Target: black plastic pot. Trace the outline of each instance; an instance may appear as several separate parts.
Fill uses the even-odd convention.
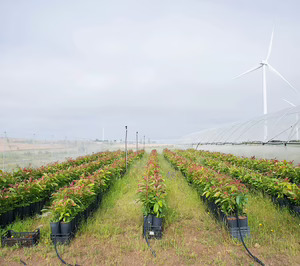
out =
[[[226,222],[229,228],[237,228],[238,226],[237,220],[235,216],[230,216],[226,217]],[[239,223],[240,227],[248,227],[248,217],[246,216],[239,216]]]
[[[100,203],[102,199],[102,194],[100,192],[97,196],[97,203]]]
[[[64,235],[68,235],[72,232],[73,226],[72,227],[72,222],[67,223],[63,222],[60,223],[61,234]]]
[[[34,215],[37,211],[37,205],[39,204],[35,203],[32,203],[29,207],[29,214],[30,216]]]
[[[79,214],[77,214],[74,219],[73,222],[74,220],[74,226],[75,230],[78,228],[81,220],[81,215]]]
[[[153,221],[152,219],[153,223],[152,221],[152,227],[156,228],[160,228],[158,227],[162,228],[163,218],[158,218],[155,216],[153,216]]]
[[[227,216],[226,219],[227,226],[230,228],[236,228],[237,226],[237,221],[236,217],[232,216]]]
[[[285,207],[289,205],[289,201],[285,198],[279,198],[278,197],[277,202],[280,207]]]
[[[15,217],[15,218],[20,217],[18,218],[23,219],[23,207],[18,207],[14,209]]]
[[[218,220],[222,222],[226,219],[227,216],[220,210],[218,210]]]
[[[7,212],[0,215],[0,225],[1,227],[5,227],[8,223],[8,213]]]
[[[246,216],[239,216],[239,223],[240,227],[248,227],[248,217]]]
[[[292,206],[291,208],[296,214],[300,216],[300,206]]]
[[[84,219],[87,220],[89,215],[89,211],[90,210],[86,209],[84,211]]]
[[[163,222],[163,218],[158,218],[155,216],[153,216],[153,219],[152,230],[154,233],[154,238],[159,239],[163,238],[162,237]]]
[[[150,231],[152,227],[153,219],[153,215],[146,215],[148,216],[144,216],[144,222],[143,235],[145,235],[147,231]]]
[[[2,227],[4,223],[4,214],[0,214],[0,227]]]
[[[272,196],[272,202],[276,204],[281,208],[285,207],[290,205],[290,204],[289,200],[285,197],[281,198],[279,198],[276,196]]]
[[[9,224],[13,222],[14,220],[14,214],[13,210],[9,210],[11,211],[7,212],[7,224]]]
[[[44,203],[42,202],[37,202],[36,205],[36,212],[37,214],[41,214],[41,211],[44,205]]]
[[[229,228],[229,232],[232,237],[237,239],[241,241],[242,240],[243,237],[243,239],[247,237],[249,238],[250,236],[250,228],[248,227],[240,227],[240,229],[237,227],[233,227],[235,228]],[[242,234],[242,238],[241,237]]]
[[[51,231],[52,235],[57,235],[61,234],[61,231],[60,222],[50,222]]]
[[[203,202],[206,202],[207,198],[204,196],[200,196]]]
[[[42,202],[37,202],[36,208],[36,212],[37,214],[41,214],[41,211],[44,205],[44,203]]]
[[[23,218],[30,216],[30,206],[24,206],[23,209]]]
[[[217,205],[212,201],[207,201],[208,205],[209,208],[211,212],[216,213],[217,213]]]

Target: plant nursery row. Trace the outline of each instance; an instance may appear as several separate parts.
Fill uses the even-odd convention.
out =
[[[250,158],[246,157],[238,157],[234,155],[230,154],[226,154],[218,152],[211,152],[203,150],[199,151],[193,150],[202,156],[207,157],[220,161],[228,162],[235,166],[239,166],[247,168],[263,174],[269,177],[284,179],[288,179],[291,182],[298,184],[300,184],[300,166],[293,166],[293,162],[289,162],[285,160],[283,161],[279,161],[275,159],[271,160],[263,159],[258,159],[254,156]]]
[[[10,184],[9,188],[2,188],[0,195],[0,225],[4,226],[14,221],[17,217],[22,218],[38,213],[42,208],[44,204],[48,201],[52,194],[60,188],[70,184],[73,181],[87,176],[118,159],[124,157],[124,152],[116,151],[118,152],[109,152],[97,157],[97,159],[80,165],[74,165],[62,170],[58,170],[54,173],[45,173],[40,177],[36,179],[30,178],[14,184]]]
[[[267,175],[240,165],[233,162],[234,161],[223,160],[221,155],[215,156],[214,153],[210,153],[206,151],[186,150],[184,151],[178,151],[180,155],[190,159],[199,164],[222,174],[228,175],[235,179],[239,180],[249,187],[262,192],[265,195],[269,195],[273,201],[281,206],[288,206],[294,213],[299,214],[300,212],[300,186],[288,180],[287,176],[285,179],[273,177],[278,176],[274,169],[272,175]],[[227,158],[226,153],[223,157]],[[298,167],[294,167],[294,169],[298,169]],[[293,171],[297,172],[298,170]]]
[[[165,215],[166,209],[166,195],[167,197],[165,181],[162,176],[160,172],[160,168],[158,160],[157,151],[152,149],[143,178],[140,182],[138,192],[139,200],[142,204],[142,210],[144,217],[144,226],[143,233],[144,237],[149,238],[153,237],[159,239],[162,237],[162,233],[163,219]]]
[[[228,175],[223,175],[211,169],[205,167],[184,156],[179,155],[179,151],[174,152],[166,149],[164,151],[164,156],[176,169],[180,170],[187,180],[198,192],[202,199],[217,219],[225,223],[228,227],[229,231],[233,237],[240,237],[237,224],[240,220],[240,224],[241,233],[244,237],[250,234],[250,230],[248,226],[248,220],[245,207],[248,199],[247,197],[248,189],[240,180],[237,180]]]
[[[77,166],[98,160],[99,158],[104,157],[110,154],[110,152],[101,152],[86,156],[82,156],[75,159],[70,158],[66,161],[59,163],[57,162],[36,168],[19,168],[13,172],[4,172],[0,171],[0,189],[7,188],[15,184],[29,179],[33,180],[41,178],[45,174],[55,173],[60,170],[65,170],[71,167]]]

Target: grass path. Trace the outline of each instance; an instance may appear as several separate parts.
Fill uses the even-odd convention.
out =
[[[292,216],[286,208],[282,209],[273,204],[269,197],[263,197],[261,193],[248,193],[248,200],[247,209],[249,224],[251,231],[251,240],[248,241],[249,247],[253,248],[258,247],[257,250],[261,257],[261,258],[265,260],[277,261],[277,264],[284,265],[300,265],[300,218]]]
[[[163,157],[159,154],[159,160],[162,172],[166,182],[168,196],[167,201],[169,207],[166,216],[164,234],[162,240],[150,240],[151,246],[156,251],[157,257],[153,257],[142,235],[143,217],[142,219],[141,205],[137,200],[137,194],[138,182],[142,177],[148,157],[148,153],[140,160],[133,164],[126,175],[115,183],[105,196],[99,209],[81,228],[69,246],[60,246],[59,250],[64,260],[69,263],[83,265],[224,265],[254,265],[253,261],[247,254],[241,244],[233,241],[223,227],[210,215],[194,189],[188,185],[179,171],[175,171]],[[251,251],[268,265],[299,265],[300,229],[300,219],[293,217],[285,210],[278,210],[268,199],[258,195],[250,194],[248,212],[252,238],[247,243]],[[5,248],[0,250],[0,265],[21,265],[19,262],[20,258],[30,265],[61,265],[50,242],[49,217],[35,218],[15,223],[11,227],[17,231],[29,231],[39,227],[43,228],[41,242],[37,247],[20,249],[16,248]]]

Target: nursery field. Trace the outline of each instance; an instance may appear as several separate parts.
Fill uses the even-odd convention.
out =
[[[289,163],[272,160],[259,160],[255,158],[244,158],[213,152],[190,150],[165,150],[160,153],[155,150],[147,153],[143,151],[136,152],[130,151],[126,155],[123,151],[101,152],[33,169],[21,169],[12,173],[1,172],[0,185],[0,220],[2,239],[2,247],[0,251],[0,265],[60,265],[64,262],[70,265],[260,265],[300,265],[300,168]],[[38,242],[33,247],[22,247],[22,242],[10,247],[6,245],[21,238],[17,235],[7,235],[7,230],[18,232],[33,232],[38,229],[40,233]],[[245,250],[240,236],[256,260]],[[162,221],[162,228],[154,225],[154,220]],[[152,223],[146,228],[144,223],[151,218]],[[33,235],[26,243],[33,243]]]

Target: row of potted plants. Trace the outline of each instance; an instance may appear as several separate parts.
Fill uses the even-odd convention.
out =
[[[186,151],[182,151],[179,153],[193,160],[201,161],[201,164],[214,170],[240,180],[244,183],[249,185],[254,188],[261,191],[265,194],[269,195],[279,202],[288,201],[291,208],[298,212],[300,204],[300,187],[286,179],[275,178],[261,174],[253,170],[240,166],[234,165],[227,161],[223,162],[221,158],[217,157],[211,158],[207,152],[204,153],[191,150]]]
[[[144,236],[151,238],[150,232],[154,233],[152,236],[158,239],[162,237],[162,231],[163,217],[165,216],[166,208],[166,195],[167,197],[165,181],[161,175],[157,152],[156,150],[152,150],[144,173],[143,177],[138,185],[138,194],[139,200],[142,204],[142,210],[144,217]]]
[[[30,178],[27,180],[3,189],[0,194],[0,226],[2,220],[2,227],[4,222],[7,217],[5,216],[11,217],[11,212],[13,212],[13,220],[20,213],[29,206],[33,207],[38,203],[43,202],[50,197],[53,192],[62,187],[69,184],[74,180],[78,179],[83,176],[91,174],[100,168],[111,163],[117,159],[124,156],[124,152],[116,151],[118,152],[111,152],[95,161],[78,166],[70,167],[69,169],[57,171],[56,173],[44,174],[41,178],[33,180]]]
[[[52,203],[50,207],[52,214],[51,223],[52,235],[57,235],[57,237],[62,237],[71,233],[77,228],[80,219],[83,216],[87,217],[90,211],[94,209],[102,198],[103,193],[105,193],[114,181],[122,176],[126,170],[125,158],[116,159],[112,164],[106,166],[90,175],[83,175],[79,180],[74,180],[71,184],[60,189],[52,195]],[[143,155],[144,151],[140,151],[137,153],[130,153],[128,157],[128,165],[132,164],[134,160],[139,158]]]
[[[248,190],[245,185],[241,183],[241,181],[234,179],[227,175],[222,175],[210,169],[204,167],[193,161],[165,148],[164,153],[165,158],[174,166],[180,170],[185,176],[188,182],[196,188],[202,197],[203,200],[209,204],[216,205],[213,207],[219,209],[222,213],[219,215],[222,217],[226,216],[227,217],[236,215],[235,214],[237,210],[240,215],[245,215],[245,206],[247,202],[247,196]]]
[[[11,184],[15,184],[31,178],[33,180],[40,178],[46,173],[54,173],[60,170],[63,170],[74,166],[78,166],[82,164],[90,162],[95,161],[101,157],[104,157],[110,153],[108,152],[101,152],[90,155],[85,156],[81,156],[75,159],[69,158],[68,160],[61,163],[56,162],[36,168],[19,168],[13,172],[6,172],[0,171],[0,189],[9,187]]]
[[[166,204],[165,200],[166,196],[166,188],[163,177],[160,172],[160,167],[158,161],[157,151],[152,149],[143,178],[139,184],[138,192],[139,200],[143,206],[143,213],[145,217],[150,214],[160,218],[164,217],[166,208]]]
[[[252,158],[242,157],[238,157],[231,154],[226,154],[218,152],[211,152],[201,150],[203,151],[195,151],[204,156],[209,156],[212,158],[221,160],[229,162],[234,165],[239,166],[245,167],[274,178],[279,178],[284,179],[288,178],[292,183],[300,184],[300,165],[294,167],[293,162],[289,162],[285,160],[284,161],[261,159],[256,159],[254,155]]]

